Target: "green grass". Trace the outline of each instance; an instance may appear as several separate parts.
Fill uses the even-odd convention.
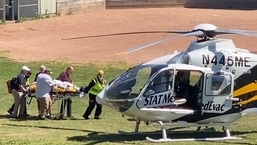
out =
[[[59,145],[66,144],[91,144],[140,144],[144,145],[151,144],[145,140],[145,135],[137,135],[133,136],[119,135],[117,132],[118,130],[133,131],[135,123],[126,121],[126,118],[122,118],[120,114],[111,108],[107,107],[103,108],[102,120],[83,120],[82,116],[88,104],[88,100],[87,96],[83,98],[73,98],[73,114],[76,120],[51,120],[43,121],[28,119],[30,120],[16,120],[7,118],[6,111],[13,102],[13,97],[9,94],[7,92],[5,81],[13,76],[16,76],[22,65],[28,65],[32,70],[31,82],[33,80],[39,66],[43,63],[53,71],[52,77],[55,78],[69,65],[74,66],[75,70],[74,74],[72,76],[74,83],[79,86],[86,86],[95,74],[98,69],[103,69],[105,72],[105,77],[107,81],[109,81],[130,66],[128,64],[121,62],[117,62],[109,64],[92,62],[94,63],[84,65],[80,64],[68,64],[61,62],[38,62],[22,63],[13,61],[4,57],[0,57],[0,63],[1,67],[0,72],[1,76],[0,79],[2,83],[0,86],[0,144],[40,144],[38,145],[53,144]],[[236,124],[231,127],[231,134],[233,134],[244,138],[243,140],[208,142],[186,142],[164,143],[162,144],[176,144],[181,145],[186,144],[190,144],[194,145],[199,144],[223,145],[228,144],[247,144],[245,145],[257,144],[257,129],[255,121],[256,121],[257,117],[253,115],[249,115],[239,120]],[[32,115],[37,115],[36,102],[34,98],[28,108],[28,113]],[[156,131],[152,126],[146,126],[143,122],[140,127],[141,131]],[[53,113],[57,113],[58,101],[53,106]],[[180,136],[178,137],[185,136],[184,134],[175,134],[170,135]],[[155,138],[161,137],[161,135],[149,135]],[[221,132],[221,126],[216,128]],[[199,134],[186,134],[194,136]],[[191,128],[189,129],[193,130],[196,128]]]

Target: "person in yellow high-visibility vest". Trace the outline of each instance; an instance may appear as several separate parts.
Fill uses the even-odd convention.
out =
[[[106,80],[104,80],[103,75],[104,77],[104,72],[103,70],[99,70],[97,73],[97,77],[91,80],[91,81],[87,87],[85,87],[84,92],[85,94],[89,93],[89,105],[86,110],[84,114],[83,115],[84,119],[88,120],[91,113],[95,106],[97,106],[95,112],[94,119],[100,119],[100,116],[102,112],[102,105],[97,103],[96,101],[96,97],[98,93],[100,93],[105,86],[106,84]]]

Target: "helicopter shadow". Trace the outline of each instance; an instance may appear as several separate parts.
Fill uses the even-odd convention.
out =
[[[31,127],[36,128],[49,129],[62,130],[77,131],[86,132],[90,132],[90,133],[92,132],[96,133],[94,131],[81,129],[71,128],[57,127],[48,126],[34,125],[22,125],[18,124],[4,123],[5,124],[0,124],[3,125],[7,126],[20,127],[26,127],[24,128]],[[103,133],[101,132],[96,132],[99,133]]]
[[[68,137],[67,139],[68,141],[85,142],[90,142],[85,144],[87,145],[92,145],[100,143],[108,142],[113,143],[134,143],[137,141],[145,141],[146,137],[148,137],[156,139],[160,139],[162,136],[160,131],[157,131],[153,132],[143,132],[139,134],[129,135],[110,133],[91,132],[88,135]],[[176,131],[172,132],[166,132],[168,133],[168,137],[176,139],[191,138],[206,138],[211,137],[209,138],[216,137],[224,137],[224,132],[216,132],[208,133],[204,132],[184,131],[178,132],[180,131]],[[249,131],[243,132],[235,131],[230,133],[233,134],[233,135],[243,137],[243,139],[247,139],[247,135],[253,133],[257,133],[257,131]],[[221,141],[216,143],[240,144],[249,145],[254,145],[243,140],[237,141],[233,140],[231,141]],[[212,141],[200,141],[203,142],[214,142]]]
[[[92,132],[87,135],[80,136],[76,136],[68,137],[67,139],[68,141],[85,142],[90,142],[85,144],[88,145],[94,145],[100,143],[108,142],[113,143],[127,143],[137,141],[141,141],[145,140],[145,135],[123,135],[116,133],[118,134],[112,133],[106,133]]]

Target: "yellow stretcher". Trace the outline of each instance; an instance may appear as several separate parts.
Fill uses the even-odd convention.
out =
[[[79,88],[75,86],[71,87],[61,88],[57,86],[58,87],[56,87],[50,92],[52,100],[52,106],[56,101],[58,102],[57,111],[57,116],[54,118],[59,118],[59,117],[64,114],[59,114],[60,104],[60,102],[64,102],[64,100],[68,99],[68,98],[76,96],[83,97],[82,95],[84,94],[82,91],[81,93]],[[37,84],[32,84],[29,88],[28,96],[32,98],[28,99],[29,102],[26,103],[30,104],[31,102],[33,97],[35,97],[36,85]],[[63,110],[65,110],[64,107]]]
[[[79,93],[79,89],[76,87],[69,87],[63,88],[56,86],[58,87],[56,87],[49,93],[55,93],[53,92],[58,93],[74,93],[75,94]],[[29,92],[33,93],[34,91],[35,93],[36,88],[36,84],[32,84],[29,89]]]

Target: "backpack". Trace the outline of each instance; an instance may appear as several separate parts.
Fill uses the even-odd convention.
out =
[[[12,79],[6,81],[7,89],[8,89],[8,93],[12,93],[12,90],[17,83],[17,77],[13,77]]]

